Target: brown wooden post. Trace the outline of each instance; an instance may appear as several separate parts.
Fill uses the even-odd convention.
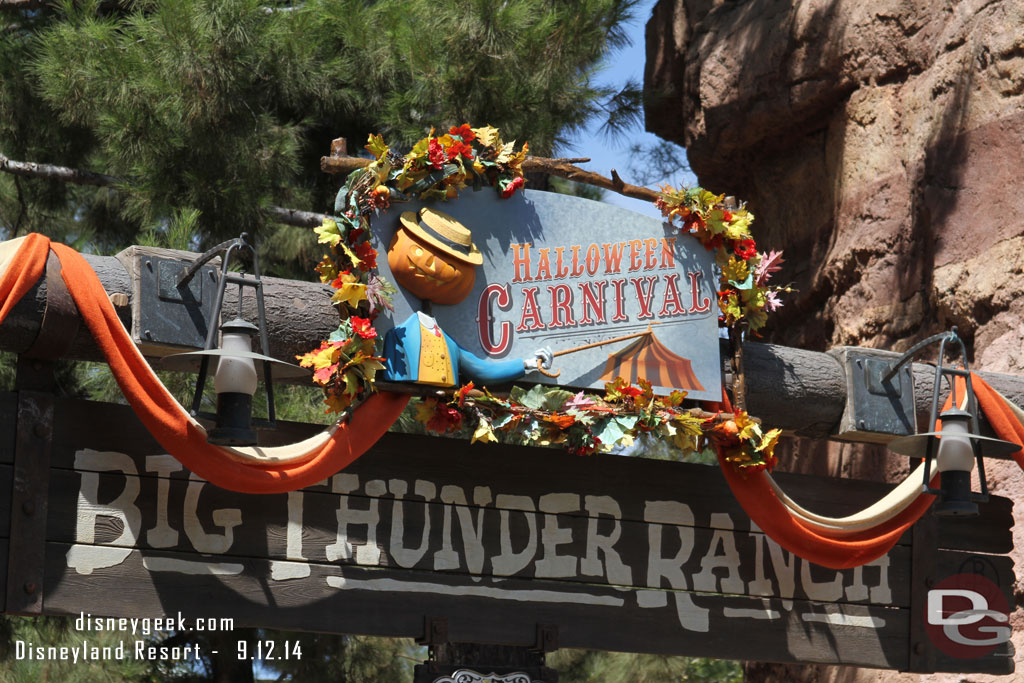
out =
[[[36,615],[43,613],[45,547],[51,441],[54,422],[54,403],[52,391],[54,384],[52,362],[19,356],[17,375],[17,406],[12,481],[10,499],[10,534],[7,571],[5,612],[17,614]]]
[[[935,585],[938,536],[937,520],[930,508],[918,521],[912,529],[910,601],[909,617],[910,621],[908,651],[908,672],[930,673],[935,671],[936,663],[936,651],[926,631],[926,608],[928,591]]]

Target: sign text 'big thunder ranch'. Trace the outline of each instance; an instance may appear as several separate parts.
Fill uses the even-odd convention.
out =
[[[907,669],[914,625],[926,616],[915,608],[914,545],[909,533],[884,557],[864,567],[838,571],[816,566],[785,551],[752,526],[715,467],[598,454],[583,459],[557,450],[496,445],[481,448],[456,439],[390,434],[342,472],[317,485],[287,494],[256,496],[226,491],[195,477],[153,443],[126,406],[60,400],[56,406],[46,526],[42,613],[142,617],[169,614],[233,617],[237,625],[421,638],[426,619],[446,618],[450,641],[533,646],[539,623],[557,628],[559,646],[772,661],[803,661]],[[1008,596],[1014,583],[1012,560],[996,555],[1011,547],[1009,501],[994,497],[979,520],[941,520],[929,570],[937,581],[978,565]],[[780,482],[800,500],[828,514],[846,514],[878,498],[887,486],[780,474]],[[937,670],[1012,671],[1012,660],[994,654],[967,663],[938,658]],[[0,482],[11,468],[0,460]]]
[[[503,200],[488,192],[468,192],[453,202],[394,204],[391,210],[373,220],[374,247],[389,257],[377,259],[382,276],[398,284],[392,320],[377,320],[381,335],[396,327],[403,334],[414,321],[412,333],[418,345],[421,331],[434,323],[453,344],[484,362],[465,369],[459,381],[494,382],[523,376],[518,359],[532,359],[538,349],[549,349],[556,357],[550,368],[558,378],[538,372],[527,363],[527,381],[599,389],[618,375],[629,381],[645,378],[661,393],[684,389],[690,398],[716,400],[721,397],[713,258],[694,238],[656,219],[606,204],[563,195],[531,191]],[[397,373],[400,380],[414,377],[415,358],[406,373]],[[422,328],[424,310],[431,316]]]

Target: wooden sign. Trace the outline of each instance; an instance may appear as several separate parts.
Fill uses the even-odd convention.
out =
[[[533,371],[527,381],[599,389],[619,375],[634,383],[640,377],[650,380],[660,394],[683,389],[693,399],[718,400],[721,396],[714,258],[696,239],[659,220],[604,203],[546,192],[528,191],[503,201],[492,192],[466,192],[456,202],[395,203],[391,210],[373,219],[373,237],[380,274],[398,285],[392,322],[379,318],[376,324],[382,335],[433,301],[430,314],[459,347],[487,361],[532,358],[535,350],[547,346],[558,356],[552,368],[561,373],[556,379]],[[567,354],[570,349],[614,339],[620,340]]]
[[[607,455],[577,457],[555,450],[503,446],[471,446],[465,441],[392,433],[346,470],[314,487],[278,496],[231,493],[200,480],[162,452],[125,406],[65,400],[24,392],[0,396],[0,424],[18,426],[0,445],[0,485],[14,491],[0,511],[0,529],[11,529],[10,539],[0,540],[8,611],[80,616],[231,618],[236,625],[529,646],[589,648],[765,661],[830,663],[907,670],[1011,672],[1014,664],[1005,644],[982,658],[955,660],[932,647],[925,632],[925,588],[953,574],[980,570],[1009,597],[1013,583],[1010,501],[998,497],[982,507],[982,518],[956,520],[925,518],[918,528],[936,533],[908,533],[888,555],[865,567],[838,572],[813,565],[783,550],[750,524],[715,467]],[[881,496],[888,486],[781,474],[778,479],[799,502],[826,514],[846,514]],[[280,438],[290,441],[317,427],[295,426]]]

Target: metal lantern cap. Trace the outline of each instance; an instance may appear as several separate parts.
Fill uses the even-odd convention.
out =
[[[234,332],[238,332],[247,333],[254,336],[259,333],[259,327],[241,318],[235,318],[220,325],[221,333]]]
[[[243,358],[253,359],[257,372],[263,374],[263,363],[272,363],[274,379],[283,380],[303,378],[310,376],[310,370],[278,359],[255,352],[227,351],[220,349],[198,351],[181,353],[168,356],[159,361],[159,369],[164,370],[198,373],[203,357],[208,358],[216,363],[220,357]],[[216,364],[211,371],[215,372]]]
[[[889,442],[888,448],[895,453],[916,458],[926,458],[930,439],[940,440],[945,431],[932,431],[899,438]],[[983,436],[969,432],[956,434],[957,438],[965,438],[977,443],[982,452],[982,456],[1001,458],[1020,450],[1020,445],[996,438]],[[974,418],[970,412],[955,407],[942,412],[938,418],[943,421],[957,420],[969,423]]]
[[[929,440],[934,439],[939,442],[945,432],[935,431],[898,438],[888,443],[888,448],[895,453],[915,458],[926,458]],[[1021,450],[1020,445],[995,438],[969,433],[956,435],[976,442],[981,449],[983,456],[1001,458]]]

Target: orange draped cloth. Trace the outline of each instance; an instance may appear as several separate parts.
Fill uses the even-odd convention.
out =
[[[723,450],[719,449],[718,454],[721,470],[733,493],[751,519],[766,534],[785,549],[810,562],[835,569],[845,569],[866,564],[888,553],[898,540],[924,513],[934,500],[934,496],[922,492],[915,501],[897,515],[875,526],[852,533],[831,533],[827,530],[809,525],[795,516],[779,499],[770,485],[764,472],[743,472],[725,461]],[[972,372],[972,382],[979,406],[999,438],[1024,446],[1024,428],[1004,399],[979,377]],[[1019,451],[1012,456],[1024,469],[1024,451]],[[725,398],[723,404],[724,410],[732,410]],[[939,478],[937,473],[930,484],[936,486]],[[952,405],[948,399],[943,411]],[[957,392],[963,396],[962,384]]]
[[[0,325],[16,302],[29,291],[44,271],[48,254],[51,249],[61,261],[63,279],[83,319],[105,357],[117,382],[133,410],[159,444],[191,471],[222,488],[248,493],[278,493],[299,489],[323,480],[347,466],[372,446],[395,421],[408,402],[408,396],[388,393],[373,394],[354,411],[349,422],[338,424],[327,443],[300,460],[283,464],[252,464],[233,459],[223,448],[207,443],[205,435],[192,421],[155,375],[125,330],[96,274],[80,254],[67,246],[51,242],[44,235],[32,234],[21,245],[0,279]]]

